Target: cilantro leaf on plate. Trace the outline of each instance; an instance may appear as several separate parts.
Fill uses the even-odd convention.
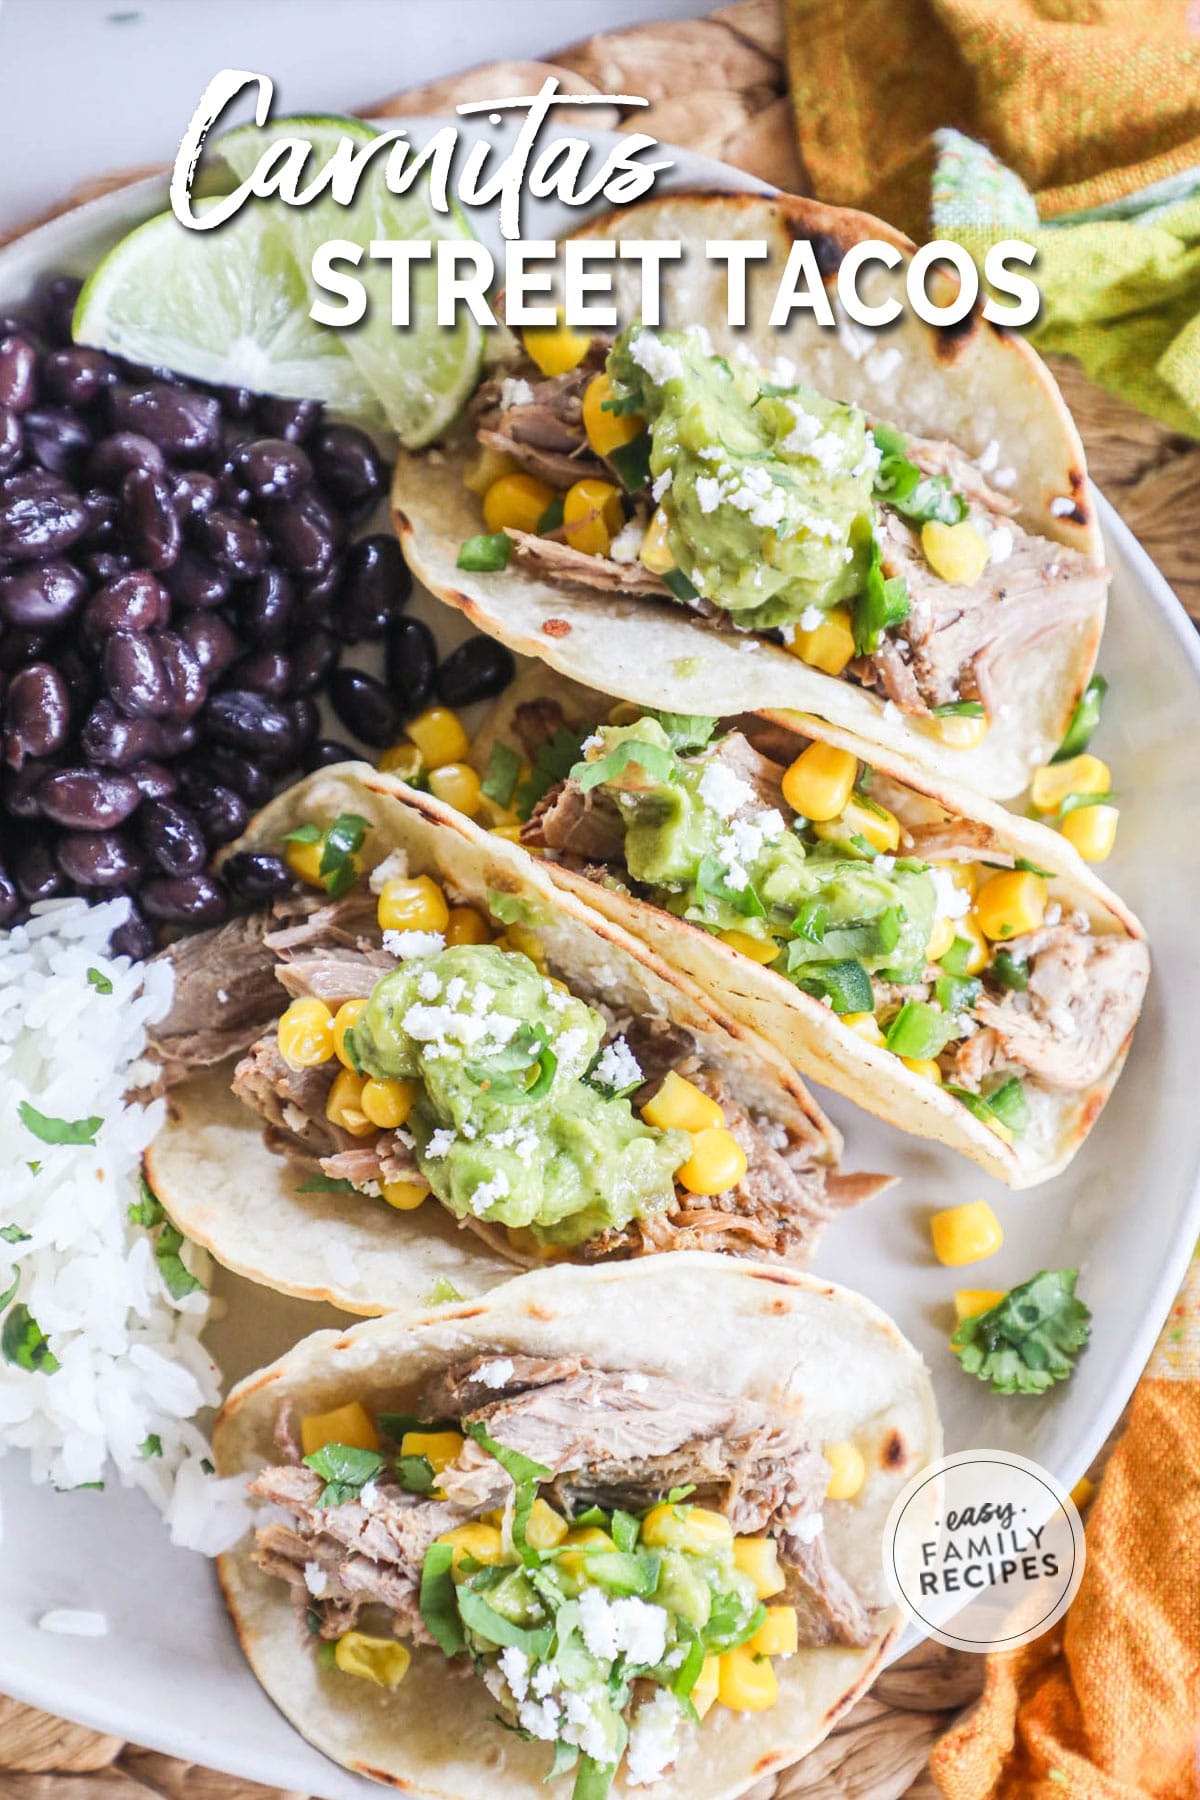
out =
[[[1088,1341],[1091,1315],[1088,1307],[1075,1296],[1076,1270],[1043,1271],[1009,1291],[993,1308],[962,1321],[950,1339],[964,1370],[1004,1394],[1038,1394],[1072,1375],[1075,1357]]]

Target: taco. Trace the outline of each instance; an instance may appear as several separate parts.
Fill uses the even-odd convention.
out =
[[[848,248],[869,237],[914,247],[875,218],[791,197],[707,193],[646,200],[582,228],[581,239],[680,240],[683,259],[663,264],[662,330],[640,324],[640,272],[630,260],[614,263],[618,325],[605,333],[533,330],[509,360],[492,366],[459,430],[433,453],[401,455],[394,482],[394,519],[412,568],[431,590],[516,651],[541,658],[562,674],[643,705],[696,713],[808,711],[997,798],[1013,797],[1060,740],[1091,673],[1104,621],[1107,581],[1080,440],[1052,377],[1026,343],[972,315],[955,327],[927,327],[909,307],[881,334],[862,331],[839,312],[836,332],[802,309],[777,329],[766,318],[794,241],[807,239],[829,287]],[[726,326],[725,266],[704,257],[708,240],[763,242],[769,257],[749,263],[747,328]],[[869,298],[902,288],[903,269]]]
[[[751,715],[735,720],[642,712],[530,665],[502,698],[474,748],[489,799],[520,821],[520,836],[561,888],[636,935],[779,1049],[792,1064],[904,1129],[951,1144],[1015,1187],[1031,1186],[1062,1170],[1093,1125],[1121,1069],[1145,992],[1150,960],[1140,923],[1084,863],[1062,834],[913,769],[893,754],[812,718],[797,732]],[[1055,770],[1069,783],[1072,763]]]
[[[233,1391],[213,1434],[219,1472],[250,1477],[251,1493],[271,1509],[252,1541],[222,1558],[221,1581],[245,1652],[268,1693],[308,1740],[350,1769],[437,1800],[572,1794],[583,1800],[648,1788],[666,1800],[725,1800],[807,1753],[879,1669],[899,1622],[882,1583],[882,1530],[894,1497],[941,1449],[930,1379],[918,1355],[880,1311],[851,1293],[777,1267],[688,1252],[662,1263],[537,1270],[472,1304],[315,1334]]]
[[[628,1257],[696,1247],[806,1262],[825,1217],[887,1185],[887,1177],[837,1174],[841,1139],[784,1059],[632,936],[557,887],[526,851],[364,764],[318,772],[270,804],[232,854],[245,858],[285,852],[296,884],[261,910],[173,946],[174,1002],[154,1045],[172,1094],[168,1122],[147,1154],[150,1181],[178,1227],[233,1269],[281,1290],[364,1313],[417,1303],[442,1283],[472,1294],[540,1260]]]

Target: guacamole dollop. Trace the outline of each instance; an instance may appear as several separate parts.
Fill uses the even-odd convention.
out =
[[[657,1131],[635,1115],[628,1100],[602,1086],[598,1072],[587,1081],[608,1026],[600,1013],[553,984],[524,955],[489,945],[461,945],[409,961],[377,982],[354,1029],[354,1048],[364,1072],[379,1078],[413,1080],[420,1090],[408,1122],[420,1171],[438,1199],[458,1217],[474,1216],[507,1227],[529,1229],[540,1242],[571,1245],[674,1205],[674,1172],[690,1155],[690,1141],[684,1133]]]
[[[653,890],[658,904],[715,932],[734,930],[759,940],[779,942],[780,969],[800,980],[809,979],[824,965],[855,961],[868,972],[922,969],[936,913],[936,889],[925,864],[878,854],[863,840],[814,838],[805,821],[788,821],[781,809],[754,805],[753,791],[719,760],[719,741],[695,755],[679,754],[659,720],[645,716],[627,726],[602,726],[589,744],[588,759],[613,771],[599,784],[613,798],[625,825],[625,862],[631,878]],[[644,762],[630,747],[647,745]]]
[[[700,595],[728,611],[740,628],[760,630],[793,624],[810,608],[824,610],[862,591],[870,563],[873,519],[872,486],[878,455],[863,412],[795,383],[782,383],[751,361],[716,356],[703,329],[653,332],[635,324],[619,337],[606,365],[617,404],[646,418],[651,434],[650,464],[655,498],[666,516],[668,543],[679,570]]]

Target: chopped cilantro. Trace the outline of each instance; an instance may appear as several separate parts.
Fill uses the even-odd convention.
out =
[[[0,1335],[0,1351],[5,1361],[30,1372],[39,1372],[51,1375],[59,1370],[61,1365],[50,1350],[47,1340],[36,1320],[24,1304],[20,1303],[11,1307],[5,1318]]]
[[[318,1508],[324,1509],[358,1498],[363,1487],[381,1473],[385,1466],[384,1458],[376,1452],[339,1443],[329,1443],[311,1455],[304,1457],[304,1463],[322,1477],[325,1485],[317,1502]]]
[[[498,1462],[514,1483],[515,1495],[512,1535],[514,1543],[526,1561],[538,1561],[538,1553],[526,1544],[526,1529],[540,1482],[550,1479],[552,1471],[519,1452],[507,1448],[490,1437],[482,1423],[465,1421],[463,1430]]]
[[[515,791],[521,764],[521,760],[517,751],[507,744],[498,741],[492,746],[481,783],[481,790],[484,796],[503,808],[510,806]]]
[[[113,991],[113,982],[99,970],[93,967],[89,967],[86,977],[89,984],[101,995],[110,995]]]
[[[485,1062],[470,1061],[462,1065],[468,1078],[493,1098],[512,1104],[525,1104],[541,1099],[551,1088],[557,1068],[557,1057],[549,1046],[549,1034],[543,1025],[525,1023],[520,1026],[509,1043],[496,1051]],[[532,1082],[509,1079],[537,1069]]]
[[[162,1280],[171,1298],[177,1300],[203,1288],[203,1283],[186,1268],[179,1253],[184,1243],[183,1234],[169,1222],[164,1222],[159,1232],[155,1245],[155,1257]]]
[[[564,522],[564,495],[556,494],[548,504],[538,519],[536,529],[537,535],[543,535],[558,529]]]
[[[11,1224],[0,1228],[0,1239],[12,1244],[30,1241],[30,1235],[15,1224]]]
[[[545,740],[539,745],[533,761],[532,774],[516,789],[516,809],[521,820],[527,821],[540,800],[553,788],[566,779],[579,756],[583,739],[588,734],[586,728],[575,732],[562,725],[551,739]]]
[[[859,656],[877,651],[884,634],[907,618],[911,609],[906,580],[900,576],[885,578],[882,572],[880,545],[873,539],[870,559],[862,593],[853,601],[852,626],[856,652]]]
[[[967,514],[967,504],[946,475],[927,476],[906,456],[907,442],[899,433],[887,427],[876,427],[872,435],[883,456],[873,482],[876,499],[912,523],[934,520],[948,524],[959,523]]]
[[[358,1191],[352,1182],[345,1178],[333,1178],[318,1172],[296,1189],[297,1194],[320,1193],[354,1193]]]
[[[676,783],[679,779],[675,756],[671,750],[634,738],[627,738],[618,743],[611,752],[593,761],[579,761],[568,772],[583,793],[614,779],[632,763],[653,779],[668,783]]]
[[[161,1437],[157,1434],[151,1432],[139,1447],[139,1455],[144,1459],[162,1456],[163,1452]]]
[[[1097,674],[1092,677],[1080,698],[1059,748],[1051,759],[1052,763],[1066,761],[1086,750],[1099,723],[1103,702],[1108,690],[1108,683],[1103,675]]]
[[[21,1101],[18,1110],[21,1121],[31,1133],[45,1143],[53,1145],[92,1145],[103,1120],[102,1116],[91,1116],[82,1120],[70,1121],[48,1116],[40,1112],[27,1101]]]
[[[1027,962],[1014,957],[1010,950],[1002,948],[995,953],[990,971],[1001,985],[1014,991],[1026,991],[1029,979]]]
[[[452,1302],[460,1302],[466,1298],[446,1276],[438,1276],[429,1292],[422,1298],[421,1305],[430,1307]]]
[[[736,888],[731,885],[729,878],[731,872],[721,859],[711,854],[705,854],[700,861],[695,883],[697,893],[701,896],[709,895],[724,902],[744,917],[766,917],[766,909],[752,883],[748,879],[744,887]]]
[[[1004,1394],[1038,1394],[1073,1373],[1074,1358],[1089,1340],[1091,1314],[1087,1306],[1075,1296],[1076,1270],[1043,1271],[1010,1290],[993,1308],[961,1322],[950,1340],[964,1370]]]
[[[426,1552],[422,1567],[419,1603],[422,1619],[431,1635],[447,1657],[453,1657],[465,1648],[465,1637],[459,1613],[456,1588],[452,1577],[453,1549],[452,1545],[434,1542]]]
[[[423,1495],[432,1495],[435,1485],[435,1473],[432,1464],[425,1455],[402,1455],[396,1459],[394,1467],[397,1480],[402,1489],[411,1493]]]
[[[462,1622],[472,1633],[492,1644],[519,1648],[532,1660],[545,1660],[555,1633],[552,1625],[527,1628],[513,1622],[491,1606],[481,1593],[469,1586],[463,1585],[457,1589],[457,1607]]]
[[[327,893],[334,899],[342,898],[354,885],[359,873],[356,857],[370,829],[370,821],[358,814],[342,813],[332,822],[325,833],[318,873]]]
[[[139,1200],[128,1207],[127,1214],[130,1223],[148,1229],[152,1229],[161,1223],[165,1216],[163,1207],[147,1181],[144,1173],[139,1173]]]
[[[647,709],[646,716],[654,718],[663,729],[673,750],[679,752],[704,748],[711,740],[718,724],[717,718],[706,715],[690,715]]]

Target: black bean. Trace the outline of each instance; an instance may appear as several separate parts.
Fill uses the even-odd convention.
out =
[[[284,438],[258,438],[243,441],[232,451],[230,459],[232,471],[245,487],[252,502],[291,498],[312,481],[313,465],[305,451],[295,444]]]
[[[319,768],[359,759],[359,754],[355,749],[340,741],[329,739],[318,739],[306,751],[303,760],[303,766],[306,772],[311,772]]]
[[[143,469],[134,469],[124,477],[121,487],[121,500],[129,546],[139,565],[158,571],[168,569],[180,554],[182,530],[175,508],[170,480],[166,475]]]
[[[304,441],[322,416],[322,404],[313,401],[264,398],[258,402],[258,418],[266,433],[297,443]]]
[[[272,648],[261,648],[242,658],[230,669],[228,679],[232,687],[249,689],[277,699],[288,693],[291,685],[292,671],[291,659],[285,651]]]
[[[131,779],[135,781],[144,800],[162,800],[170,798],[177,790],[179,785],[175,773],[163,763],[149,760],[137,763],[129,772]]]
[[[105,686],[111,699],[129,718],[164,717],[170,712],[172,704],[171,680],[157,645],[152,638],[126,631],[117,631],[106,640],[103,656],[103,671]]]
[[[45,633],[23,628],[9,626],[0,637],[0,671],[14,671],[39,658],[46,645],[47,637]]]
[[[58,275],[45,278],[39,282],[34,295],[34,314],[47,339],[63,347],[72,343],[72,323],[75,306],[83,285],[82,280],[73,276]]]
[[[207,858],[207,845],[199,823],[188,809],[172,800],[153,799],[144,801],[138,816],[138,828],[141,843],[154,863],[167,875],[192,875],[203,869]]]
[[[132,563],[129,555],[106,549],[95,551],[87,551],[77,559],[95,585],[103,585],[131,569]]]
[[[208,680],[199,659],[188,642],[176,632],[160,632],[154,639],[170,684],[171,697],[170,716],[173,720],[185,721],[194,717],[208,696]]]
[[[220,923],[228,914],[228,897],[219,882],[203,873],[182,876],[155,878],[143,883],[140,896],[144,910],[153,917],[180,924],[211,925]]]
[[[316,702],[308,696],[298,696],[287,702],[287,710],[292,721],[297,746],[303,750],[316,739],[320,726],[320,713]]]
[[[340,651],[338,642],[331,632],[315,627],[291,649],[291,690],[294,695],[307,695],[316,691],[336,664]]]
[[[5,768],[0,790],[5,810],[15,817],[27,820],[37,819],[42,815],[37,795],[41,783],[55,766],[51,761],[28,761],[20,771]]]
[[[117,546],[120,508],[116,497],[112,492],[98,486],[92,486],[83,490],[80,495],[88,516],[88,528],[83,542],[89,550],[112,549]]]
[[[385,637],[385,666],[388,686],[398,698],[405,714],[411,715],[421,710],[431,697],[437,664],[436,647],[432,632],[422,620],[407,615],[389,623]]]
[[[309,488],[295,499],[272,503],[264,509],[263,517],[267,532],[279,560],[287,570],[304,575],[318,574],[328,569],[334,558],[340,535],[339,527],[331,511],[314,491]]]
[[[504,645],[489,637],[478,635],[459,644],[444,660],[438,670],[436,682],[438,696],[446,706],[459,707],[499,695],[514,679],[515,665],[511,653]]]
[[[335,712],[345,728],[368,745],[384,747],[392,743],[398,735],[403,717],[400,703],[381,681],[359,669],[342,667],[332,674],[329,681],[329,697]]]
[[[214,683],[237,658],[242,649],[242,643],[221,613],[194,611],[185,615],[178,624],[178,634],[190,647],[210,683]]]
[[[286,712],[257,693],[244,689],[229,689],[212,697],[204,713],[205,732],[214,742],[240,751],[286,755],[294,743],[292,725]]]
[[[249,757],[223,744],[212,742],[205,744],[201,766],[197,769],[193,764],[184,773],[181,784],[191,804],[196,805],[197,782],[201,788],[214,783],[234,789],[254,807],[261,807],[271,799],[274,791],[274,778],[258,759]]]
[[[28,410],[22,417],[26,461],[73,480],[78,475],[93,441],[93,434],[86,424],[69,408],[39,405]]]
[[[82,719],[93,700],[99,694],[101,673],[94,651],[75,638],[65,649],[56,649],[55,663],[68,689],[73,718]]]
[[[22,897],[28,905],[52,898],[62,890],[63,878],[49,840],[44,838],[33,838],[23,845],[12,859],[13,874]]]
[[[119,488],[126,474],[134,469],[145,469],[160,473],[165,469],[165,459],[158,445],[139,432],[121,430],[100,438],[87,461],[86,478],[91,483],[114,491]]]
[[[6,333],[0,327],[0,404],[22,413],[34,403],[37,387],[37,357],[34,345],[26,336],[13,333]]]
[[[219,483],[214,476],[199,470],[187,470],[172,476],[172,491],[177,514],[182,523],[210,511],[219,503]]]
[[[85,575],[69,561],[58,559],[21,566],[0,578],[0,617],[12,624],[34,630],[54,629],[66,622],[81,605],[87,593],[88,584]]]
[[[0,927],[9,924],[19,912],[21,903],[20,896],[15,883],[1,864],[0,866]]]
[[[67,685],[60,671],[50,663],[34,662],[15,672],[9,684],[5,700],[5,758],[11,767],[20,768],[29,757],[42,758],[55,754],[66,742],[70,725],[70,701]]]
[[[192,798],[192,808],[208,843],[215,847],[236,839],[245,829],[250,817],[250,809],[246,800],[232,788],[213,783],[208,789]]]
[[[0,555],[16,560],[26,558],[39,561],[58,556],[87,532],[87,512],[80,498],[68,484],[59,477],[41,469],[26,469],[0,480]]]
[[[231,462],[227,460],[221,469],[218,479],[218,505],[236,514],[250,513],[253,503],[253,496],[239,474],[234,468]]]
[[[114,956],[123,955],[135,960],[145,960],[153,954],[157,946],[156,932],[131,899],[129,915],[126,920],[113,931],[110,941],[110,951]]]
[[[20,415],[14,408],[0,404],[0,476],[7,475],[18,467],[24,453],[24,441]]]
[[[96,592],[88,602],[83,615],[84,632],[92,642],[98,643],[116,631],[147,633],[164,625],[170,615],[170,597],[161,583],[147,571],[138,570],[119,576]]]
[[[255,576],[264,569],[269,559],[269,546],[266,538],[253,521],[221,506],[203,514],[194,521],[193,536],[198,546],[220,568],[235,576],[245,579]]]
[[[294,885],[293,876],[282,859],[269,853],[241,851],[229,857],[222,866],[221,875],[227,886],[237,899],[250,904],[257,904],[291,891]]]
[[[38,790],[37,798],[42,815],[67,828],[88,831],[107,831],[123,822],[137,809],[142,799],[139,788],[131,778],[119,773],[78,766],[56,770],[44,778]]]
[[[334,424],[323,426],[314,436],[312,449],[313,463],[321,487],[342,507],[356,507],[379,496],[387,484],[384,463],[372,439],[360,429],[347,425]]]
[[[134,431],[151,439],[166,455],[179,458],[202,458],[215,454],[221,446],[221,418],[219,401],[196,392],[180,390],[159,381],[143,386],[115,385],[108,393],[108,414],[112,429]]]
[[[334,627],[337,595],[341,585],[343,566],[340,558],[334,558],[326,570],[317,575],[305,577],[295,577],[297,598],[292,620],[292,635],[303,639],[311,629],[330,629]]]
[[[124,833],[113,831],[68,831],[57,840],[56,853],[60,868],[68,879],[82,887],[103,889],[126,887],[139,879],[144,869],[144,860],[139,849]]]
[[[397,539],[379,532],[352,544],[346,553],[336,619],[339,632],[349,642],[382,636],[389,619],[402,609],[411,595],[412,580]]]
[[[117,364],[103,352],[79,346],[51,351],[42,362],[42,380],[47,396],[59,404],[81,409],[89,408],[107,387],[111,386],[118,378]]]
[[[248,388],[218,387],[211,390],[219,402],[226,416],[239,421],[252,417],[258,397]]]
[[[209,559],[185,545],[170,568],[164,572],[164,582],[171,597],[184,609],[219,607],[228,597],[231,586],[230,577]]]

